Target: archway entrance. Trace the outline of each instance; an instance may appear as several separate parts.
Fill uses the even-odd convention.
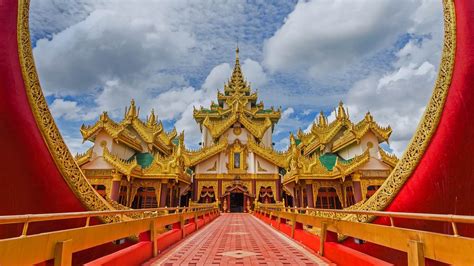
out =
[[[230,212],[244,212],[244,194],[241,192],[234,192],[230,193]]]
[[[249,211],[252,207],[252,203],[255,198],[255,195],[250,194],[248,189],[246,185],[239,180],[234,180],[231,184],[225,185],[225,192],[221,195],[222,209],[225,212],[245,212]]]

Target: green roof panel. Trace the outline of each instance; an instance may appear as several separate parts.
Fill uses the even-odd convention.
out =
[[[150,166],[153,161],[153,155],[149,153],[138,153],[134,156],[136,156],[137,163],[143,168],[146,168]]]

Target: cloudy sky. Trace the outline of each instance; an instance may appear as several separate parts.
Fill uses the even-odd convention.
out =
[[[196,147],[200,140],[200,131],[192,117],[193,106],[209,105],[230,75],[235,55],[235,46],[238,41],[244,74],[267,106],[282,107],[284,111],[274,134],[277,149],[287,148],[289,132],[308,128],[321,110],[330,115],[340,99],[345,102],[354,121],[358,121],[369,110],[382,125],[392,125],[393,131],[389,149],[401,155],[415,128],[431,93],[440,59],[442,43],[442,9],[440,0],[374,0],[242,1],[86,0],[36,0],[31,3],[31,30],[35,58],[41,82],[54,116],[72,152],[84,151],[91,144],[83,144],[79,131],[80,124],[93,124],[101,111],[107,110],[115,119],[120,119],[131,98],[135,99],[145,117],[152,107],[169,130],[174,126],[180,131],[185,129],[187,146]]]

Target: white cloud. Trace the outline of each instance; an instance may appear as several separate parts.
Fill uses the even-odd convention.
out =
[[[85,142],[83,143],[81,138],[77,138],[71,137],[68,135],[63,135],[64,141],[66,142],[69,149],[72,155],[74,156],[79,153],[80,154],[81,154],[87,151],[93,144],[92,142]]]
[[[232,72],[232,67],[227,63],[223,63],[214,67],[210,72],[206,78],[204,83],[202,86],[202,88],[211,93],[211,92],[215,92],[219,89],[222,89],[225,82],[227,82]]]
[[[75,121],[90,120],[97,116],[96,112],[90,110],[87,112],[74,101],[70,101],[58,98],[54,100],[50,106],[50,109],[53,115],[56,119],[62,118],[66,120]]]
[[[432,91],[436,76],[437,67],[439,63],[442,46],[442,23],[441,4],[433,1],[422,1],[421,5],[414,13],[414,24],[410,30],[416,36],[400,49],[396,55],[397,59],[392,64],[393,70],[383,74],[373,74],[355,83],[349,91],[346,100],[352,116],[360,120],[366,111],[370,110],[376,120],[382,124],[386,125],[390,124],[393,130],[390,146],[396,154],[401,155],[414,132]]]
[[[267,83],[267,76],[259,62],[250,59],[246,59],[243,64],[242,66],[242,70],[244,74],[246,79],[251,83],[251,87],[254,88],[259,88],[263,86]]]
[[[401,34],[405,33],[411,22],[408,17],[419,4],[419,1],[366,0],[356,1],[334,0],[299,1],[293,12],[289,14],[283,26],[264,44],[264,65],[274,71],[301,71],[305,72],[314,78],[326,79],[330,76],[336,76],[341,75],[341,71],[346,70],[356,63],[392,45]]]
[[[34,53],[43,86],[48,94],[65,95],[83,94],[87,92],[91,93],[97,88],[101,87],[110,80],[121,79],[131,85],[137,85],[143,80],[144,76],[167,68],[183,59],[196,44],[190,33],[178,30],[172,30],[165,18],[158,16],[153,20],[137,16],[133,16],[128,12],[120,12],[113,10],[95,10],[84,20],[53,36],[52,40],[42,39],[38,41]]]

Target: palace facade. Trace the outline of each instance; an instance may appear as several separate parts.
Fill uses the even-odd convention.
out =
[[[224,211],[250,211],[256,203],[274,203],[281,202],[289,206],[327,208],[344,208],[362,202],[372,195],[390,174],[398,159],[381,148],[380,144],[389,140],[391,128],[378,125],[369,112],[361,122],[353,123],[349,118],[348,111],[341,102],[335,112],[337,117],[331,122],[321,113],[309,132],[298,131],[297,135],[290,134],[290,145],[286,151],[278,151],[273,148],[272,133],[281,116],[281,109],[265,108],[263,102],[258,102],[258,95],[244,78],[239,61],[239,52],[237,48],[235,63],[232,74],[222,91],[217,91],[217,100],[207,108],[203,107],[194,110],[193,116],[202,131],[202,141],[198,150],[187,149],[184,143],[184,132],[178,135],[175,129],[167,133],[153,111],[143,121],[139,117],[139,109],[132,100],[130,106],[126,107],[123,121],[115,122],[104,112],[94,125],[81,127],[82,139],[95,143],[87,152],[76,156],[76,160],[90,182],[102,195],[129,207],[136,208],[183,206],[190,204],[216,204]]]

